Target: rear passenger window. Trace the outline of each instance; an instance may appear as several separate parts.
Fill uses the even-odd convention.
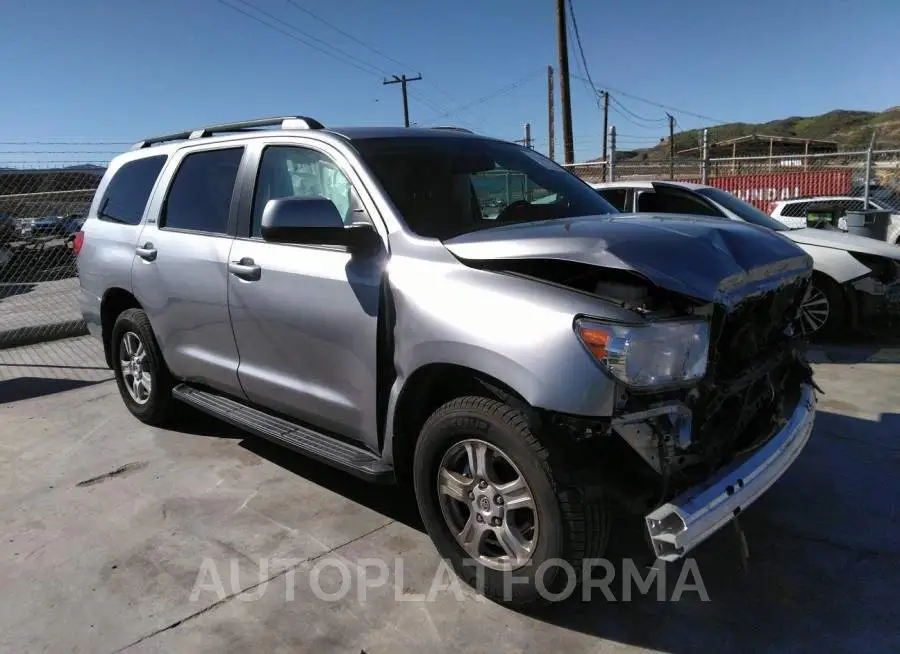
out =
[[[140,223],[152,189],[167,158],[164,154],[134,160],[123,165],[113,176],[99,205],[98,218],[102,220],[135,226]]]
[[[161,227],[219,234],[227,233],[229,212],[237,174],[244,148],[240,147],[199,152],[187,155],[182,162],[171,184],[161,220]]]
[[[781,216],[788,217],[805,217],[807,213],[808,202],[795,202],[793,203],[789,203],[783,206],[781,212]]]

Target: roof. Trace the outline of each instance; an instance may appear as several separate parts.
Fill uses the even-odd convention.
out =
[[[398,127],[392,126],[367,126],[365,127],[343,127],[325,128],[324,131],[334,133],[350,140],[359,139],[390,138],[432,138],[436,137],[467,138],[490,138],[455,128],[446,127],[442,128]]]
[[[412,138],[483,138],[463,128],[448,126],[438,126],[426,128],[414,128],[390,126],[376,127],[328,127],[312,118],[300,116],[281,116],[208,126],[149,138],[139,141],[133,146],[132,150],[158,149],[170,144],[201,143],[208,144],[263,136],[268,137],[275,135],[331,135],[350,140],[359,139],[414,137]]]
[[[744,143],[757,142],[789,145],[807,145],[812,146],[814,150],[821,149],[827,149],[830,151],[836,151],[839,145],[837,141],[785,136],[770,135],[753,133],[753,134],[746,135],[724,140],[718,140],[710,144],[710,148],[720,148],[739,145]],[[678,151],[679,154],[701,151],[702,145]]]
[[[591,183],[590,186],[596,189],[617,188],[651,188],[655,185],[665,185],[683,188],[690,190],[697,190],[710,187],[706,185],[688,182],[669,180],[624,180],[615,182]]]

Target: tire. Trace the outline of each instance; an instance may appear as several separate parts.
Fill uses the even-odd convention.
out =
[[[165,364],[148,318],[142,309],[131,308],[124,311],[117,317],[112,330],[110,347],[112,364],[119,391],[126,406],[133,415],[146,424],[155,425],[164,425],[175,416],[175,402],[171,394],[174,381]],[[149,392],[144,391],[133,395],[129,387],[136,376],[133,368],[127,376],[121,361],[134,359],[127,353],[126,337],[132,344],[132,351],[141,351],[133,346],[135,340],[131,337],[137,337],[139,344],[143,346],[143,354],[136,357],[141,360],[139,367],[142,381],[146,379],[143,373],[149,375]]]
[[[809,338],[816,341],[825,340],[838,336],[844,331],[847,321],[847,302],[842,288],[830,278],[817,272],[812,279],[812,283],[801,307],[800,324],[804,334]]]
[[[455,399],[436,410],[426,422],[417,441],[413,464],[414,487],[422,520],[439,553],[465,582],[492,600],[522,608],[565,598],[581,582],[583,560],[601,556],[609,536],[609,514],[601,503],[586,501],[579,488],[564,486],[565,472],[562,464],[553,462],[549,452],[532,431],[523,412],[495,400],[475,396]],[[532,508],[506,511],[500,519],[503,526],[489,527],[487,517],[479,528],[485,532],[484,551],[505,552],[507,570],[495,566],[503,558],[494,557],[493,564],[476,559],[457,539],[477,515],[475,507],[486,509],[492,493],[499,495],[504,486],[496,482],[497,468],[509,469],[523,479],[532,498]],[[454,453],[466,445],[492,451],[493,470],[488,476],[490,483],[484,490],[476,482],[477,474],[454,473],[454,479],[471,480],[462,502],[439,491],[439,473],[452,467]],[[507,548],[500,548],[497,535],[515,521],[520,523],[508,532],[533,535],[526,563],[511,562]],[[508,494],[506,505],[519,504],[518,495]],[[472,461],[470,449],[462,460]],[[502,506],[491,506],[491,511],[502,510]],[[529,517],[536,524],[528,527]]]

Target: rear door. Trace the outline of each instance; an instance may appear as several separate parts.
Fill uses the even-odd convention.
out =
[[[312,141],[303,146],[277,139],[254,143],[251,159],[259,162],[256,178],[242,194],[239,234],[230,257],[233,266],[251,266],[255,274],[245,274],[238,267],[228,275],[228,293],[232,325],[240,356],[239,379],[250,401],[377,449],[378,325],[384,253],[364,258],[354,257],[342,246],[276,244],[263,241],[260,236],[261,215],[267,200],[291,196],[319,196],[331,199],[347,223],[372,221],[375,211],[349,161],[331,147]]]
[[[233,197],[244,148],[221,144],[203,149],[192,149],[176,154],[162,181],[164,193],[157,193],[151,203],[148,219],[137,243],[132,274],[134,293],[147,313],[170,370],[176,377],[209,386],[234,395],[243,395],[237,376],[238,354],[230,322],[227,299],[227,262],[233,242]]]

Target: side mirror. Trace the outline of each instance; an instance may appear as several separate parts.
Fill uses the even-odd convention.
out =
[[[324,244],[345,245],[344,224],[336,207],[330,200],[320,197],[286,197],[269,200],[263,211],[261,223],[261,234],[264,240],[279,243],[302,244]]]
[[[381,238],[372,225],[365,223],[352,224],[345,226],[339,212],[333,202],[323,197],[287,197],[269,200],[264,209],[261,222],[261,235],[265,241],[276,243],[318,245],[337,245],[344,246],[355,256],[374,254],[382,245]]]

